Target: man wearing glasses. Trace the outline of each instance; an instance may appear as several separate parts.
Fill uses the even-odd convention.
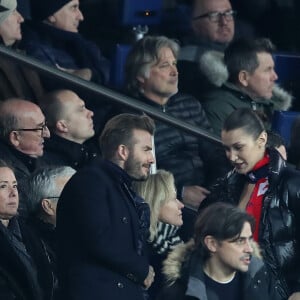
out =
[[[210,76],[215,70],[215,66],[219,66],[215,57],[215,53],[211,54],[211,50],[217,51],[223,53],[227,46],[233,39],[235,31],[235,20],[236,12],[233,10],[229,0],[194,0],[190,18],[192,32],[191,36],[184,39],[183,43],[184,45],[181,49],[178,60],[179,80],[179,89],[184,92],[194,95],[200,102],[202,94],[213,87],[216,83],[212,80]],[[214,55],[207,57],[207,55]]]
[[[196,37],[202,40],[206,40],[208,42],[219,43],[224,47],[233,40],[234,32],[234,17],[236,14],[236,12],[232,10],[231,3],[227,0],[195,0],[191,18],[191,26]]]
[[[35,170],[38,164],[38,158],[43,155],[44,139],[50,137],[50,133],[47,127],[44,116],[39,106],[29,101],[15,98],[0,102],[0,158],[8,162],[13,166],[18,184],[20,199],[20,204],[19,208],[21,214],[26,214],[27,209],[25,193],[26,194],[24,182],[27,177]]]

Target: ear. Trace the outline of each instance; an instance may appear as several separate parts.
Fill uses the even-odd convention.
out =
[[[216,239],[212,236],[211,235],[207,235],[204,239],[204,242],[206,246],[209,250],[210,252],[215,253],[217,251],[217,247],[218,243]]]
[[[42,207],[44,212],[48,215],[50,216],[54,216],[56,213],[52,202],[48,199],[42,199],[41,204]]]
[[[66,133],[68,132],[68,128],[66,123],[65,120],[60,120],[56,122],[56,127],[57,131],[61,132]]]
[[[257,140],[259,147],[265,147],[267,142],[267,132],[265,131],[263,131],[260,135]]]
[[[238,76],[238,80],[240,84],[244,87],[247,87],[248,86],[248,82],[249,76],[248,72],[244,70],[243,70],[239,72]]]
[[[20,137],[18,132],[16,131],[11,131],[9,134],[8,138],[11,145],[12,145],[17,148],[19,146],[20,142]]]
[[[144,84],[145,80],[145,78],[141,76],[137,76],[136,78],[137,80],[140,84]]]
[[[119,158],[119,160],[124,161],[124,162],[127,161],[129,154],[129,150],[127,146],[123,144],[122,144],[120,145],[119,145],[117,150],[117,154]]]
[[[48,17],[47,20],[50,24],[52,24],[56,22],[56,19],[54,15],[52,15]]]

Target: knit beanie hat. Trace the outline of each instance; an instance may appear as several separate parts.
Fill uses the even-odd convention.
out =
[[[31,0],[31,14],[32,20],[37,21],[43,21],[45,20],[59,10],[71,0]]]
[[[16,0],[0,0],[0,26],[4,20],[16,9],[17,5],[17,4]]]

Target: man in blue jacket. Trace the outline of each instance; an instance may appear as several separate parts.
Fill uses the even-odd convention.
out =
[[[155,162],[152,152],[152,141],[154,129],[154,124],[150,117],[127,114],[122,114],[111,119],[106,125],[100,138],[100,145],[104,160],[95,161],[75,174],[66,186],[59,201],[57,214],[58,254],[59,277],[61,289],[61,299],[76,300],[82,299],[137,300],[145,299],[146,289],[152,284],[154,277],[153,268],[149,265],[147,256],[144,251],[144,243],[148,237],[149,218],[150,212],[148,205],[132,191],[131,184],[132,180],[144,180],[148,177],[151,165]]]

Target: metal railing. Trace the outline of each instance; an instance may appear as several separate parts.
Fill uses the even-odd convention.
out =
[[[135,110],[142,111],[154,119],[167,123],[179,129],[194,135],[203,137],[216,143],[220,143],[220,139],[216,136],[200,128],[166,114],[151,106],[143,103],[135,99],[100,85],[85,80],[44,64],[37,60],[18,52],[0,45],[0,55],[1,55],[14,60],[19,63],[23,64],[43,74],[60,79],[77,87],[85,89],[100,97],[95,98],[95,101],[101,101],[101,97],[107,98],[118,104],[124,105]]]

